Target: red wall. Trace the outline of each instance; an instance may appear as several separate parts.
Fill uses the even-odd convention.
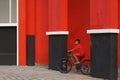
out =
[[[69,1],[68,8],[68,25],[69,33],[70,33],[68,37],[68,49],[70,49],[74,47],[74,40],[78,38],[81,40],[81,43],[85,50],[86,56],[86,58],[89,58],[90,56],[90,38],[89,34],[86,33],[86,30],[89,29],[90,19],[90,3],[89,1],[91,0],[67,0]]]
[[[18,25],[19,31],[19,50],[18,48],[19,52],[19,65],[26,65],[26,0],[19,0],[19,27]]]
[[[26,56],[27,58],[26,53],[26,46],[27,48],[26,43],[27,35],[35,35],[35,27],[36,21],[35,23],[36,19],[35,21],[36,17],[36,15],[35,2],[36,4],[35,0],[19,0],[19,27],[18,25],[19,29],[19,65],[26,65]]]
[[[26,22],[27,26],[26,24],[26,31],[27,35],[35,35],[36,21],[36,7],[35,9],[36,5],[36,0],[26,0],[27,2],[26,7],[27,5],[26,12],[26,20],[27,18]]]
[[[36,31],[35,35],[36,33],[35,38],[36,36],[35,41],[35,60],[37,64],[48,64],[48,35],[47,37],[46,33],[48,30],[48,0],[36,0]]]
[[[31,35],[35,35],[35,59],[36,63],[41,64],[48,64],[48,35],[47,37],[45,33],[48,31],[48,0],[19,0],[19,65],[26,65],[26,37],[28,34]],[[58,21],[56,25],[57,25],[59,26],[51,27],[49,29],[50,31],[57,30],[67,30],[67,26],[66,22],[68,20],[68,28],[70,35],[69,33],[68,40],[68,49],[70,49],[74,47],[74,40],[78,38],[81,40],[81,44],[82,44],[85,50],[86,54],[86,58],[89,58],[90,54],[90,38],[89,34],[86,34],[86,30],[89,29],[90,21],[90,0],[68,0],[68,19],[66,20],[66,18],[62,16],[66,16],[66,8],[63,8],[66,7],[66,1],[64,0],[60,0],[60,3],[64,2],[64,7],[63,7],[61,3],[61,7],[60,10],[63,10],[61,14],[58,15],[63,15],[58,17],[61,19]],[[119,37],[118,42],[119,40],[118,47],[118,57],[119,67],[120,65],[120,33],[118,37]],[[120,15],[119,17],[119,26],[120,24]],[[120,13],[120,5],[119,6],[119,15]],[[115,26],[117,24],[110,24]],[[55,23],[54,21],[56,20],[53,20],[54,24]],[[55,8],[56,10],[59,8]],[[58,16],[56,15],[57,16],[53,18],[55,18]],[[120,0],[119,3],[120,4]],[[54,25],[53,23],[52,25]],[[59,25],[60,24],[60,27]]]
[[[119,28],[117,27],[118,25],[118,14],[117,16],[118,12],[118,2],[117,1],[119,0],[90,0],[90,26],[91,24],[90,28],[93,29],[104,29],[109,28],[107,29],[113,28],[111,29],[115,28]]]
[[[49,21],[48,19],[49,26],[48,30],[49,28],[49,31],[67,31],[68,27],[67,26],[67,14],[68,16],[67,11],[67,4],[68,0],[48,0],[48,17]]]
[[[34,35],[35,37],[35,62],[39,64],[47,64],[48,62],[48,37],[46,35],[46,31],[48,31],[48,4],[47,0],[19,0],[19,65],[26,65],[26,41],[27,35]]]

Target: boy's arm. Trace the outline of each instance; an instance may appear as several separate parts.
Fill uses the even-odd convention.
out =
[[[68,52],[74,52],[76,50],[74,49],[70,49],[72,50],[68,50]]]
[[[75,51],[80,47],[78,46],[77,46],[72,49],[67,51],[70,52],[74,52]]]

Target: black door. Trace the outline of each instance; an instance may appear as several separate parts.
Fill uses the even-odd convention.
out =
[[[13,27],[0,27],[0,65],[16,65],[17,63],[17,29],[15,25],[15,27],[11,26]]]

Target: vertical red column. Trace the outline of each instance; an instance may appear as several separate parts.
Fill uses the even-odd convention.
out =
[[[19,23],[18,27],[19,37],[19,50],[18,48],[19,52],[18,59],[19,57],[18,61],[19,59],[19,63],[17,64],[22,65],[26,65],[26,0],[18,0],[19,2],[18,1],[19,5],[19,10],[18,8],[19,12],[19,21],[18,19]]]
[[[36,29],[35,44],[35,52],[36,50],[35,55],[35,60],[37,64],[48,64],[48,36],[44,33],[46,33],[47,30],[48,32],[48,0],[36,0],[36,17],[37,15],[36,20]]]
[[[27,40],[27,46],[26,44],[27,50],[27,55],[26,59],[27,61],[27,65],[30,65],[31,66],[35,64],[35,34],[36,20],[36,6],[35,8],[36,4],[36,0],[27,0],[27,15],[26,13],[27,21],[27,27],[26,25],[27,29],[26,32],[27,30],[27,36],[26,34],[27,38],[26,42]]]
[[[49,29],[47,33],[45,34],[49,35],[49,56],[48,54],[49,60],[49,69],[57,70],[57,69],[56,65],[55,65],[60,58],[65,57],[66,57],[67,47],[67,37],[68,33],[67,28],[68,30],[67,21],[67,10],[68,12],[67,8],[68,0],[48,0],[48,18],[49,16],[48,21],[48,29]]]
[[[91,27],[89,28],[94,29],[114,29],[118,28],[118,0],[91,0],[90,3],[90,21]]]
[[[48,11],[49,15],[48,13],[49,17],[49,31],[67,31],[67,27],[68,29],[67,24],[67,0],[48,0],[48,6],[49,10],[48,8],[49,13]]]
[[[36,2],[35,1],[37,0],[27,0],[27,16],[26,14],[27,20],[27,35],[35,35],[35,27],[36,23],[35,23],[36,21],[35,16],[36,18],[36,13],[35,15],[36,11],[36,6],[35,8],[36,4],[35,6]]]
[[[91,75],[95,77],[98,77],[111,80],[117,80],[118,74],[118,64],[117,66],[118,58],[117,59],[118,51],[118,35],[119,31],[118,26],[118,0],[90,0],[90,26],[91,30],[86,31],[90,34],[91,42]]]

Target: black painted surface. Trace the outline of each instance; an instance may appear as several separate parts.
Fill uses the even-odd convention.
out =
[[[49,38],[49,69],[56,70],[57,70],[56,63],[57,65],[58,60],[64,57],[66,57],[67,47],[67,35],[50,35]]]
[[[27,38],[27,65],[30,66],[34,66],[35,64],[35,40],[33,35],[28,35]]]
[[[117,39],[117,34],[91,34],[91,75],[95,77],[106,78],[110,80],[117,80],[118,72],[117,68],[118,69],[117,61],[118,63],[117,56],[117,43],[118,37]]]
[[[16,65],[17,61],[17,31],[16,27],[0,27],[0,65]]]
[[[16,57],[16,53],[15,55],[11,55],[9,54],[7,55],[0,55],[0,65],[16,65],[17,61]]]

